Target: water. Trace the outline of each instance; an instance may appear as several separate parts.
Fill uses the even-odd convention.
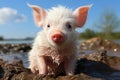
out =
[[[19,53],[9,54],[5,54],[0,52],[0,58],[4,59],[6,61],[10,62],[10,63],[17,59],[22,60],[25,67],[28,67],[29,63],[28,62],[28,53]],[[20,40],[18,41],[0,41],[0,44],[22,44],[23,43],[28,44],[32,44],[33,42],[33,40]],[[120,58],[120,52],[116,52],[108,51],[108,55],[113,56],[119,56]],[[82,55],[86,54],[95,53],[95,51],[91,50],[84,50],[86,51],[82,50],[84,51],[79,51],[85,53]],[[120,44],[120,40],[114,40],[113,42]],[[81,56],[81,55],[80,54],[80,56]]]
[[[33,43],[33,40],[13,40],[9,41],[0,41],[0,44],[19,44],[24,43],[29,44]],[[120,44],[120,40],[113,40],[113,42]],[[80,40],[80,42],[81,42],[81,41]]]
[[[23,65],[26,67],[28,67],[29,64],[28,59],[28,53],[20,53],[8,54],[0,53],[0,58],[4,60],[9,62],[10,63],[11,63],[16,60],[22,60],[23,61]],[[92,50],[83,50],[79,52],[83,52],[83,54],[78,55],[80,56],[88,54],[96,53],[96,51]],[[109,51],[108,50],[107,55],[112,56],[116,56],[120,57],[120,52]]]
[[[17,53],[9,54],[5,54],[1,52],[0,53],[0,58],[2,58],[4,60],[9,62],[10,63],[11,63],[16,60],[22,60],[25,67],[28,67],[29,64],[28,59],[28,53]],[[0,41],[0,44],[32,44],[33,42],[33,40],[13,40],[9,41]]]
[[[21,53],[7,54],[1,53],[0,56],[1,60],[2,58],[3,60],[8,62],[11,63],[16,60],[22,60],[23,61],[23,65],[26,67],[28,67],[29,64],[28,59],[28,53]]]
[[[12,40],[10,41],[0,41],[0,44],[23,44],[21,43],[25,44],[29,44],[33,43],[33,40]]]
[[[1,52],[0,53],[0,58],[1,58],[5,61],[9,61],[7,62],[11,63],[16,60],[22,60],[23,62],[24,67],[28,68],[27,67],[29,66],[28,57],[28,53],[19,53],[9,54],[5,54]],[[24,40],[22,41],[0,41],[0,44],[7,44],[5,43],[12,44],[19,44],[23,43],[28,44],[32,44],[33,42],[33,40],[28,40],[30,41],[26,40],[28,41]],[[111,75],[110,79],[108,80],[112,80],[114,77],[114,80],[120,80],[120,72],[113,72]],[[80,56],[87,54],[96,53],[96,51],[94,50],[83,50],[79,51],[84,53],[79,55]],[[120,52],[108,51],[107,50],[107,54],[110,56],[119,56],[120,58]],[[92,75],[97,76],[105,76],[100,73],[98,72],[93,73],[95,72],[92,72]],[[120,40],[114,40],[116,41],[112,41],[119,44],[120,44]],[[114,65],[119,68],[120,66],[120,65]]]
[[[114,40],[113,42],[120,44],[120,40]]]

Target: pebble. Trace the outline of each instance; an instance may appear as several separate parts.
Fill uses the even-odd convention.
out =
[[[7,53],[18,53],[29,52],[29,51],[31,48],[31,44],[0,44],[0,51],[6,54]]]
[[[120,51],[120,44],[115,43],[109,40],[105,40],[105,39],[98,37],[94,37],[96,38],[89,39],[82,42],[78,45],[78,49],[81,50],[103,50],[116,51]]]

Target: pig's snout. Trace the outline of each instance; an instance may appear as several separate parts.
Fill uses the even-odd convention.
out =
[[[57,33],[53,33],[51,37],[53,41],[54,42],[58,44],[64,42],[65,38],[64,34],[61,32],[55,32]]]

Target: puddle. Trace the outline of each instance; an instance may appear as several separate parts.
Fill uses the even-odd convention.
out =
[[[11,63],[15,60],[22,60],[25,67],[28,67],[29,64],[28,59],[28,53],[21,53],[7,54],[2,53],[0,54],[0,58],[2,58],[4,60],[9,62],[10,63]],[[80,50],[79,54],[80,52],[79,56],[83,56],[89,54],[96,53],[96,51],[94,50]],[[112,56],[116,56],[120,57],[120,52],[117,52],[109,51],[108,50],[107,55]]]
[[[88,73],[85,73],[91,76],[100,77],[105,77],[105,79],[112,80],[110,79],[116,80],[120,80],[120,71],[118,71],[110,72],[108,68],[108,72],[106,66],[105,65],[100,63],[99,65],[98,62],[93,61],[92,60],[90,65],[90,63],[88,60],[89,63],[85,63],[85,66],[88,66],[84,68],[86,68],[86,72]],[[29,63],[28,62],[28,53],[19,53],[9,54],[5,54],[1,53],[0,55],[0,59],[1,58],[4,60],[9,62],[10,63],[14,61],[15,60],[22,60],[25,67],[28,67]],[[80,56],[94,53],[96,52],[93,50],[81,50],[80,53],[79,57]],[[108,53],[106,53],[110,56],[116,56],[120,57],[120,52],[116,52],[108,51]],[[111,67],[118,67],[119,69],[120,65],[119,63],[118,65],[114,65]],[[107,72],[103,71],[105,70],[101,68],[104,67],[105,68]],[[109,68],[108,65],[107,67]]]
[[[11,63],[15,60],[22,60],[25,67],[28,67],[29,63],[28,62],[28,53],[20,53],[8,54],[2,54],[4,53],[0,54],[0,58],[4,59],[3,60],[8,62]]]

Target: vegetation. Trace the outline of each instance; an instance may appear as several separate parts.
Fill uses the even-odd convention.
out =
[[[94,30],[86,29],[85,32],[84,32],[80,34],[80,38],[87,39],[94,37],[98,37],[97,36],[107,39],[120,39],[120,32],[116,30],[120,30],[120,21],[114,11],[106,10],[104,11],[103,12],[97,22],[98,23],[95,23],[94,27],[98,29],[96,30],[99,30],[99,32],[95,32]]]
[[[86,32],[80,33],[80,38],[87,39],[94,37],[98,36],[97,35],[93,30],[87,29],[84,31]]]
[[[0,41],[4,40],[4,39],[1,35],[0,37]]]
[[[95,32],[94,30],[86,29],[85,32],[80,33],[80,38],[85,39],[89,39],[95,37],[100,37],[111,40],[116,39],[120,39],[120,32],[113,32],[109,35],[107,36],[102,32]]]
[[[33,40],[35,38],[31,37],[27,37],[23,40]]]
[[[101,13],[100,18],[97,19],[97,23],[96,21],[94,26],[92,26],[92,29],[86,29],[84,32],[80,33],[80,38],[84,39],[88,39],[94,37],[101,37],[107,39],[120,39],[120,19],[118,19],[118,17],[115,12],[115,11],[107,9],[108,10],[105,10]],[[0,40],[33,40],[33,38],[31,37],[27,37],[23,39],[4,39],[1,35]],[[96,27],[96,30],[91,30],[94,29],[95,29]]]

